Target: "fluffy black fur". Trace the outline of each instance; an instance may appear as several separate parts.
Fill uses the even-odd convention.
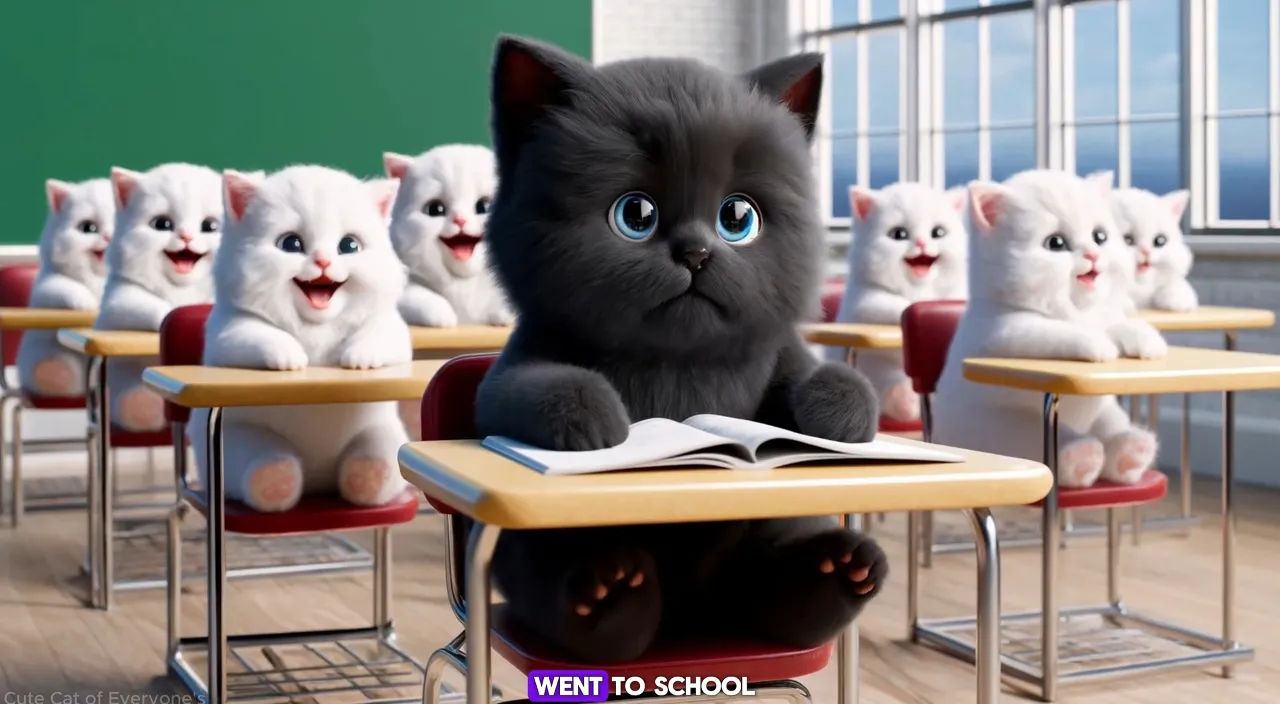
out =
[[[558,450],[592,450],[623,442],[630,423],[653,416],[683,420],[701,412],[748,418],[839,441],[868,441],[876,431],[878,408],[868,381],[846,365],[819,364],[800,340],[795,326],[817,311],[824,247],[808,148],[821,90],[821,56],[809,54],[782,59],[743,76],[729,76],[697,62],[671,59],[630,60],[596,68],[549,45],[504,37],[497,46],[492,93],[493,132],[500,182],[486,232],[494,268],[519,313],[516,331],[479,390],[475,412],[479,431]],[[639,657],[662,629],[686,628],[701,633],[735,628],[784,644],[809,647],[830,640],[854,618],[886,577],[886,559],[875,542],[826,518],[595,529],[506,532],[499,541],[493,570],[515,616],[579,661],[607,663]],[[609,210],[618,197],[633,190],[648,194],[658,206],[658,231],[644,242],[628,241],[612,232]],[[719,204],[730,194],[746,194],[759,206],[762,233],[748,245],[732,246],[716,235]],[[710,257],[694,272],[679,260],[689,249],[705,249]]]

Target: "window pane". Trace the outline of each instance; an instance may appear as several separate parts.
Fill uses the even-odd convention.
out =
[[[942,81],[944,97],[943,126],[976,125],[979,117],[978,72],[978,26],[976,18],[946,22],[942,25],[943,43],[943,68],[938,80]]]
[[[1269,142],[1266,117],[1222,119],[1217,126],[1219,143],[1219,220],[1269,220],[1269,192],[1271,187],[1268,157]]]
[[[946,188],[965,184],[978,178],[979,141],[977,132],[966,132],[945,133],[943,137],[945,158],[944,184]]]
[[[1114,172],[1118,169],[1118,127],[1114,124],[1080,126],[1076,128],[1076,173],[1083,176],[1097,171],[1110,170]]]
[[[840,26],[856,24],[860,22],[859,15],[859,0],[830,0],[832,26]],[[903,14],[900,5],[900,0],[870,0],[870,14],[869,21],[875,21],[898,18]]]
[[[991,131],[991,180],[1002,181],[1017,173],[1035,167],[1034,128],[1017,128],[996,130]]]
[[[1268,92],[1268,0],[1232,0],[1226,2],[1219,0],[1218,5],[1218,51],[1219,109],[1223,111],[1266,107]]]
[[[831,76],[829,80],[830,90],[829,94],[832,132],[837,136],[852,135],[856,129],[857,101],[857,62],[856,37],[844,36],[831,40]]]
[[[832,217],[839,218],[851,217],[848,191],[849,187],[856,182],[857,160],[857,140],[851,137],[833,140],[831,146],[831,187]]]
[[[980,4],[980,0],[946,0],[943,4],[943,11],[970,9],[976,7]],[[989,0],[986,4],[992,6],[1004,4],[1012,2],[1017,2],[1020,0]]]
[[[868,48],[868,60],[870,68],[868,79],[868,97],[869,127],[873,129],[899,129],[899,30],[872,33],[867,36]]]
[[[897,18],[903,15],[899,0],[871,0],[871,21]]]
[[[1031,122],[1034,118],[1034,28],[1032,12],[1018,12],[990,18],[990,30],[991,118],[994,123],[1007,122]]]
[[[1179,112],[1180,15],[1179,0],[1130,0],[1130,38],[1131,68],[1130,75],[1131,115]]]
[[[1118,52],[1116,10],[1115,2],[1093,2],[1075,6],[1075,39],[1074,43],[1075,61],[1075,118],[1116,116],[1118,107],[1117,85],[1118,77],[1117,66]]]
[[[1159,194],[1164,194],[1179,188],[1179,178],[1181,149],[1180,128],[1178,122],[1156,122],[1152,123],[1133,123],[1130,128],[1131,154],[1131,185]]]
[[[897,135],[871,137],[869,141],[870,179],[869,188],[880,188],[891,184],[899,180],[899,139]]]

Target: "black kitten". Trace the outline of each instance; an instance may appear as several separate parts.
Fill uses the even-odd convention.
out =
[[[481,435],[502,435],[556,450],[591,450],[618,444],[627,437],[629,424],[652,416],[683,420],[700,412],[746,418],[840,441],[868,441],[876,432],[878,409],[870,384],[849,366],[820,364],[804,346],[795,326],[816,312],[825,247],[808,148],[821,91],[821,56],[809,54],[782,59],[738,78],[689,60],[655,59],[620,62],[598,68],[552,47],[505,37],[498,43],[493,74],[493,134],[500,181],[486,231],[494,267],[518,312],[517,329],[477,393],[477,426]],[[876,543],[825,518],[602,529],[508,532],[500,539],[493,570],[515,616],[584,663],[622,661],[641,655],[663,626],[702,631],[745,626],[749,633],[789,645],[813,646],[831,639],[855,617],[886,576],[886,559]]]

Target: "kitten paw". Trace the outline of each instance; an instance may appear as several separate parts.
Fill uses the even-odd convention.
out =
[[[1105,458],[1104,445],[1097,438],[1087,437],[1070,443],[1060,448],[1058,460],[1058,485],[1064,488],[1081,488],[1091,486],[1095,483],[1102,470]]]
[[[1138,482],[1148,469],[1153,466],[1157,453],[1157,440],[1154,434],[1142,428],[1133,428],[1108,439],[1106,443],[1106,459],[1100,477],[1122,484],[1133,484]]]
[[[302,495],[303,483],[303,475],[301,466],[297,458],[282,457],[266,461],[252,468],[246,476],[243,489],[243,502],[255,510],[262,512],[284,512],[296,506]]]
[[[625,548],[616,548],[585,563],[569,574],[566,594],[569,610],[564,647],[576,658],[588,662],[619,662],[633,659],[643,654],[654,639],[661,616],[661,593],[653,559],[647,551]]]
[[[514,324],[515,318],[514,314],[510,310],[504,309],[492,311],[486,318],[486,324],[494,326],[508,327]]]
[[[400,307],[401,315],[408,324],[418,326],[446,328],[459,326],[459,319],[457,313],[443,297],[433,294],[429,296],[422,296],[420,300],[416,300],[411,303],[402,303]]]
[[[415,442],[421,440],[421,402],[416,400],[401,401],[398,405],[398,413],[411,442]]]
[[[1100,333],[1090,333],[1081,338],[1080,358],[1084,361],[1095,362],[1104,362],[1116,360],[1120,355],[1120,351],[1116,344],[1108,337]]]
[[[394,351],[380,340],[366,339],[350,342],[339,356],[339,363],[343,368],[354,369],[374,369],[387,366],[395,361]]]
[[[817,437],[844,442],[865,442],[871,440],[878,430],[880,412],[876,392],[864,375],[847,365],[825,363],[817,367],[810,378],[794,387],[792,394],[792,406],[800,432]]]
[[[869,537],[852,531],[842,529],[812,537],[805,549],[812,550],[815,554],[816,564],[819,574],[837,582],[847,598],[855,602],[864,602],[875,596],[888,573],[888,561],[886,555],[877,543]]]
[[[1157,359],[1167,356],[1168,346],[1162,335],[1153,326],[1141,321],[1127,321],[1123,325],[1115,329],[1115,339],[1122,354],[1126,357],[1144,359]]]
[[[67,397],[80,395],[83,391],[79,370],[70,360],[62,357],[56,357],[39,362],[32,371],[32,376],[36,392],[42,395],[58,397]]]
[[[291,338],[285,338],[290,341],[284,344],[273,344],[262,349],[262,365],[264,369],[280,371],[296,371],[304,369],[309,365],[309,358],[306,352],[299,343]]]
[[[352,457],[343,462],[339,470],[339,494],[352,504],[369,507],[385,505],[404,491],[406,484],[396,465],[381,458],[359,457]]]
[[[541,399],[539,417],[529,419],[529,435],[535,439],[529,443],[538,447],[562,451],[581,451],[601,449],[618,445],[628,438],[630,424],[627,412],[617,391],[602,377],[592,372],[579,378],[565,381],[564,386],[554,387]]]
[[[882,413],[891,418],[901,421],[914,421],[920,419],[919,404],[919,396],[914,391],[909,381],[894,385],[886,392],[882,408]]]
[[[136,387],[123,393],[119,398],[116,425],[125,430],[133,432],[149,432],[163,429],[165,425],[163,399],[154,393],[143,387]]]

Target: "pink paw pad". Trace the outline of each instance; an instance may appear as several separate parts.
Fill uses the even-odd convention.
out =
[[[252,470],[246,483],[245,503],[256,510],[266,512],[281,512],[293,508],[299,501],[302,491],[302,472],[299,464],[294,459],[281,459],[262,464]]]
[[[420,401],[415,400],[411,401],[402,401],[399,405],[399,416],[411,442],[421,440],[421,405]]]
[[[84,390],[80,388],[79,375],[68,360],[62,359],[49,359],[39,363],[32,371],[33,379],[39,393],[54,396],[73,396],[78,395]]]
[[[358,457],[346,460],[343,464],[340,473],[339,490],[342,497],[354,504],[364,506],[383,505],[403,489],[403,481],[394,466],[382,459]]]
[[[1110,472],[1108,478],[1121,483],[1132,484],[1138,482],[1143,475],[1151,466],[1155,459],[1157,442],[1149,432],[1134,432],[1126,436],[1117,443],[1115,450],[1116,454],[1114,471]]]
[[[1081,488],[1093,485],[1102,471],[1105,455],[1103,444],[1094,438],[1086,438],[1074,442],[1060,449],[1058,464],[1058,479],[1060,487],[1073,488]]]
[[[119,416],[116,422],[119,426],[131,431],[153,431],[162,429],[165,424],[163,405],[163,401],[159,396],[144,388],[136,388],[125,393],[120,399],[119,406]]]
[[[896,420],[905,421],[919,420],[919,397],[907,383],[901,383],[890,388],[885,395],[882,412],[887,416]]]

